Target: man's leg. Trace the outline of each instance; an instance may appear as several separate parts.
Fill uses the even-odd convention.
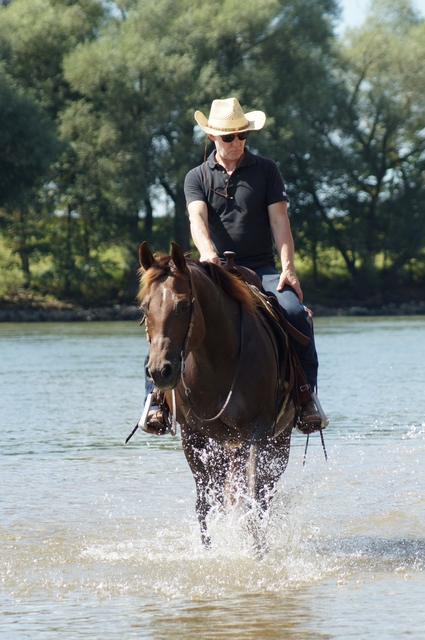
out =
[[[315,391],[317,387],[318,359],[315,344],[312,324],[309,319],[308,313],[296,294],[290,286],[285,286],[283,291],[277,291],[280,276],[276,269],[270,266],[266,266],[256,270],[262,281],[263,287],[266,293],[275,295],[277,298],[286,318],[293,326],[310,339],[309,343],[305,347],[297,341],[291,338],[290,339],[304,372],[310,386],[310,391]],[[308,425],[317,426],[321,425],[321,417],[317,407],[316,408],[308,393],[308,401],[302,404],[301,419],[301,428],[304,424],[307,429]]]
[[[152,403],[147,417],[146,432],[157,435],[162,435],[167,432],[169,425],[163,406],[164,400],[163,396],[154,386],[153,382],[148,377],[146,373],[146,369],[149,358],[149,351],[144,361],[145,371],[145,404],[149,394],[153,394]]]

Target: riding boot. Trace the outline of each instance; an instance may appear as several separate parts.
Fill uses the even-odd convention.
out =
[[[165,394],[155,389],[153,393],[152,402],[147,416],[146,425],[143,429],[146,433],[157,435],[163,435],[170,431],[171,426],[168,406],[165,400]]]
[[[312,390],[310,385],[299,362],[296,361],[295,368],[297,391],[297,396],[299,404],[299,413],[296,427],[299,432],[306,435],[327,427],[328,421],[319,408],[319,402],[316,395]]]

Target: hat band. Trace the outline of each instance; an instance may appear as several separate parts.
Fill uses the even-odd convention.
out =
[[[213,129],[217,131],[225,131],[232,132],[241,131],[248,128],[249,126],[249,121],[246,121],[248,122],[244,125],[240,127],[224,128],[226,127],[215,127],[208,123],[207,126],[208,128]]]

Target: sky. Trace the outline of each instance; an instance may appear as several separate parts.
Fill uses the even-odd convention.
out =
[[[367,13],[367,9],[369,4],[369,0],[340,0],[340,4],[342,8],[342,21],[337,31],[342,34],[346,27],[355,27],[361,25]],[[425,0],[412,0],[412,4],[425,19]]]

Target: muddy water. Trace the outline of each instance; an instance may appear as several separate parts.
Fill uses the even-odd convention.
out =
[[[202,550],[194,509],[194,485],[177,438],[136,435],[128,446],[122,444],[141,412],[143,358],[147,347],[141,330],[133,323],[0,325],[0,414],[2,434],[0,450],[0,638],[152,638],[156,639],[275,638],[301,639],[332,638],[423,638],[425,634],[425,534],[425,482],[424,473],[425,405],[423,363],[425,359],[425,318],[321,319],[316,321],[317,344],[321,358],[320,397],[332,423],[325,434],[329,460],[326,465],[318,436],[312,436],[306,468],[301,465],[305,439],[294,433],[289,465],[267,521],[268,552],[261,560],[253,554],[243,511],[212,515],[212,550]]]

